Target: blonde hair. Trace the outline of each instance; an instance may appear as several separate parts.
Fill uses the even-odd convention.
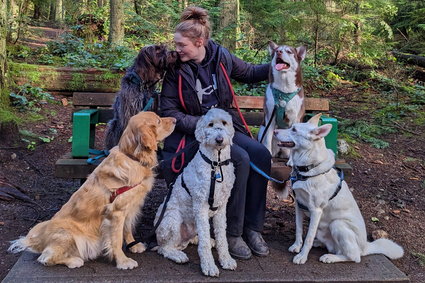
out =
[[[211,26],[209,20],[209,16],[207,10],[196,6],[189,6],[183,11],[181,15],[180,22],[175,28],[175,32],[181,33],[184,37],[188,37],[193,41],[199,38],[204,38],[205,46],[210,38],[210,32]]]

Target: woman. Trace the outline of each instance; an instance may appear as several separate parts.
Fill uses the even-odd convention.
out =
[[[210,39],[210,25],[207,10],[197,7],[188,7],[183,11],[180,22],[175,29],[174,40],[181,61],[179,66],[167,72],[164,81],[161,95],[160,108],[163,116],[176,117],[177,123],[174,133],[165,140],[164,149],[164,159],[168,158],[181,148],[184,140],[186,145],[195,140],[194,133],[197,121],[203,115],[212,107],[218,107],[227,111],[232,115],[236,133],[234,138],[231,155],[235,168],[236,180],[227,208],[227,230],[229,249],[232,256],[241,259],[249,259],[252,253],[258,256],[265,256],[269,254],[269,249],[261,235],[264,223],[267,185],[267,180],[254,171],[250,169],[249,161],[253,161],[258,167],[268,174],[271,166],[271,156],[268,150],[261,144],[248,136],[236,111],[231,106],[233,99],[226,75],[238,81],[249,83],[258,82],[268,78],[269,65],[251,65],[237,58],[227,50]],[[180,164],[182,156],[179,156],[179,162],[173,163],[170,171],[170,166],[162,169],[168,183],[172,181],[172,175],[184,166],[195,153],[185,154],[184,164]]]

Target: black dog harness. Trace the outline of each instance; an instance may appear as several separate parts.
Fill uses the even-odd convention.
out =
[[[199,150],[199,152],[204,161],[211,165],[211,178],[209,196],[208,201],[210,208],[211,211],[216,211],[218,207],[214,207],[214,202],[215,186],[216,182],[220,183],[223,182],[224,178],[222,167],[223,166],[229,165],[231,161],[232,160],[228,159],[224,161],[220,161],[220,149],[218,152],[218,161],[212,161],[207,157]],[[190,192],[183,178],[184,176],[182,172],[181,182],[182,180],[182,186],[190,196],[191,196]]]
[[[294,168],[291,174],[290,178],[292,185],[296,182],[299,181],[305,181],[309,178],[318,176],[324,174],[328,173],[331,169],[333,169],[337,170],[338,175],[340,179],[340,181],[337,187],[332,195],[329,199],[329,201],[330,201],[335,198],[340,191],[342,187],[342,183],[344,179],[344,174],[342,170],[338,168],[333,167],[328,170],[327,171],[313,176],[309,176],[301,175],[300,172],[307,172],[315,167],[317,167],[313,165],[310,165],[306,166],[294,166]],[[300,202],[298,201],[297,200],[298,207],[303,210],[308,211],[309,211],[308,207]],[[295,190],[293,190],[294,194],[295,196]]]

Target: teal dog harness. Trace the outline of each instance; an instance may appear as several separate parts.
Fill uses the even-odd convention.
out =
[[[299,88],[295,91],[290,93],[286,93],[279,90],[271,87],[273,96],[275,101],[274,112],[276,112],[276,116],[275,117],[277,126],[279,129],[283,129],[288,127],[284,120],[285,116],[285,109],[287,104],[294,96],[298,94],[301,89],[302,88]]]

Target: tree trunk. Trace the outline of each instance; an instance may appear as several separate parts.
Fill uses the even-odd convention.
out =
[[[103,7],[105,4],[105,0],[97,0],[97,4],[99,8]]]
[[[395,57],[400,60],[408,63],[411,64],[423,67],[425,67],[425,57],[421,56],[415,55],[406,54],[395,51],[392,52]]]
[[[56,0],[55,3],[55,10],[54,21],[61,23],[63,20],[63,12],[62,14],[63,9],[62,0]]]
[[[314,49],[314,67],[316,67],[317,63],[317,56],[319,41],[319,14],[320,13],[316,12],[316,20],[314,34],[315,32]]]
[[[232,51],[236,50],[236,40],[238,35],[239,27],[239,0],[220,0],[221,13],[220,18],[219,28],[223,33],[222,45]]]
[[[0,0],[0,111],[6,111],[9,106],[9,96],[7,80],[6,73],[7,75],[7,63],[6,46],[7,24],[7,13],[6,0]],[[4,121],[0,120],[0,143],[7,145],[11,144],[17,140],[19,131],[18,131],[16,123],[9,121]]]
[[[361,31],[360,26],[361,24],[359,20],[356,20],[354,24],[354,40],[357,46],[360,43],[361,39]],[[358,17],[360,13],[360,4],[358,3],[356,3],[355,9],[355,13]]]
[[[5,90],[7,87],[6,83],[7,63],[6,45],[7,25],[7,17],[6,0],[0,0],[0,106],[8,102],[8,95],[6,98]]]
[[[140,4],[139,2],[141,1],[137,0],[134,0],[134,5],[135,13],[140,16],[141,16],[141,9]]]
[[[51,21],[55,21],[56,9],[56,1],[51,1],[50,3],[49,16],[49,20]]]
[[[117,46],[122,45],[124,39],[123,10],[124,0],[110,0],[110,26],[109,41],[112,46]]]
[[[34,2],[34,11],[33,18],[34,20],[38,20],[40,18],[41,12],[41,4],[37,2]]]

